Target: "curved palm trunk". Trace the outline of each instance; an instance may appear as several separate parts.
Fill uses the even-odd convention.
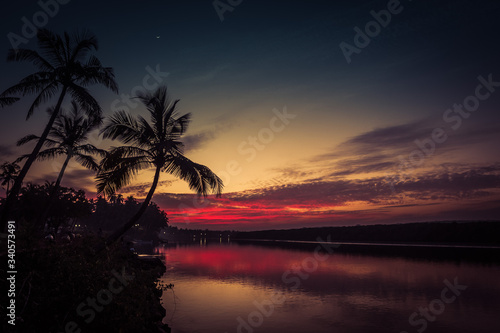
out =
[[[157,166],[155,173],[154,179],[151,187],[148,193],[146,198],[138,211],[130,220],[111,235],[107,238],[105,244],[108,246],[113,243],[117,240],[126,232],[133,226],[135,225],[142,215],[146,210],[149,205],[158,183],[161,167]]]
[[[54,186],[50,193],[48,202],[46,208],[43,213],[38,220],[39,225],[45,225],[45,221],[55,201],[60,185],[63,176],[69,162],[73,155],[69,153],[66,158],[60,171],[58,177]]]
[[[19,193],[25,176],[33,163],[36,159],[49,133],[58,114],[67,90],[67,86],[64,86],[55,108],[41,136],[31,154],[23,166],[18,176],[17,176],[13,186],[9,194],[6,199],[1,215],[0,222],[0,231],[4,232],[3,231],[6,227],[9,216],[11,206],[15,198]]]

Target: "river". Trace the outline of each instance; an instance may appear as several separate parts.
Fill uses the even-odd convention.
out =
[[[309,247],[277,246],[255,243],[239,244],[222,242],[202,243],[157,248],[158,254],[165,262],[167,270],[161,281],[167,284],[173,283],[174,287],[163,292],[162,301],[167,313],[164,319],[174,333],[219,332],[271,333],[336,332],[340,333],[361,332],[436,332],[445,333],[476,332],[500,332],[500,264],[493,262],[483,262],[400,256],[395,248],[393,255],[342,252],[330,244],[313,244]]]

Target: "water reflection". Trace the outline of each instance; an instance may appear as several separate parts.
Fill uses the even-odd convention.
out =
[[[427,307],[432,300],[439,298],[444,287],[443,281],[458,278],[459,283],[467,285],[468,289],[444,310],[433,322],[429,322],[426,332],[492,332],[494,327],[498,327],[496,316],[500,307],[500,288],[497,282],[500,275],[500,267],[468,263],[438,262],[334,253],[313,264],[314,252],[249,245],[227,245],[202,243],[200,247],[189,246],[159,249],[168,269],[163,281],[175,284],[174,292],[167,290],[162,298],[168,315],[164,320],[177,332],[399,332],[403,331],[416,332],[421,325],[410,326],[408,317],[420,307]]]

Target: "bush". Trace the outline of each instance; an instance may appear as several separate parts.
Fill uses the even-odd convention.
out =
[[[165,267],[159,259],[148,262],[139,259],[120,243],[95,256],[92,249],[103,240],[90,236],[74,240],[70,244],[46,243],[41,247],[23,250],[19,248],[16,256],[17,268],[17,284],[16,307],[17,315],[16,332],[66,332],[65,326],[72,321],[84,332],[158,332],[158,325],[166,313],[160,303],[161,289],[157,287],[158,280],[165,271]],[[106,293],[113,298],[98,311],[89,311],[88,298],[96,298],[100,290],[109,288],[110,280],[115,279],[115,290],[124,285],[117,280],[116,275],[123,272],[134,277],[119,293]],[[4,332],[12,327],[4,322]],[[94,312],[95,317],[90,320],[90,312]],[[76,328],[73,332],[80,332]],[[77,313],[79,306],[81,311]]]

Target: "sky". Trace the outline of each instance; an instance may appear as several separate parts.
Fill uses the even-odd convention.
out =
[[[192,114],[192,122],[184,139],[187,157],[210,168],[225,181],[223,197],[197,198],[184,182],[164,173],[153,200],[168,213],[171,225],[193,228],[249,230],[448,220],[498,220],[500,209],[500,74],[498,37],[499,1],[272,1],[168,1],[113,1],[44,0],[3,3],[0,18],[0,54],[15,46],[36,49],[36,39],[30,30],[34,23],[57,33],[88,29],[98,36],[99,48],[95,55],[115,72],[119,95],[98,86],[89,88],[108,116],[120,109],[146,117],[146,110],[130,102],[131,95],[155,86],[167,85],[171,98],[180,99],[179,112]],[[33,146],[16,147],[16,141],[29,133],[41,134],[48,119],[45,109],[55,104],[50,102],[36,110],[34,116],[26,120],[27,109],[35,96],[27,95],[19,102],[0,110],[0,162],[15,160],[20,154],[30,152]],[[94,174],[71,161],[61,185],[83,189],[91,198],[96,196]],[[31,64],[6,62],[0,58],[0,88],[1,92],[35,70]],[[37,183],[56,180],[63,159],[34,163],[25,180]],[[152,181],[153,170],[141,172],[121,193],[144,199]],[[122,144],[101,139],[97,130],[91,136],[91,142],[103,148]]]

